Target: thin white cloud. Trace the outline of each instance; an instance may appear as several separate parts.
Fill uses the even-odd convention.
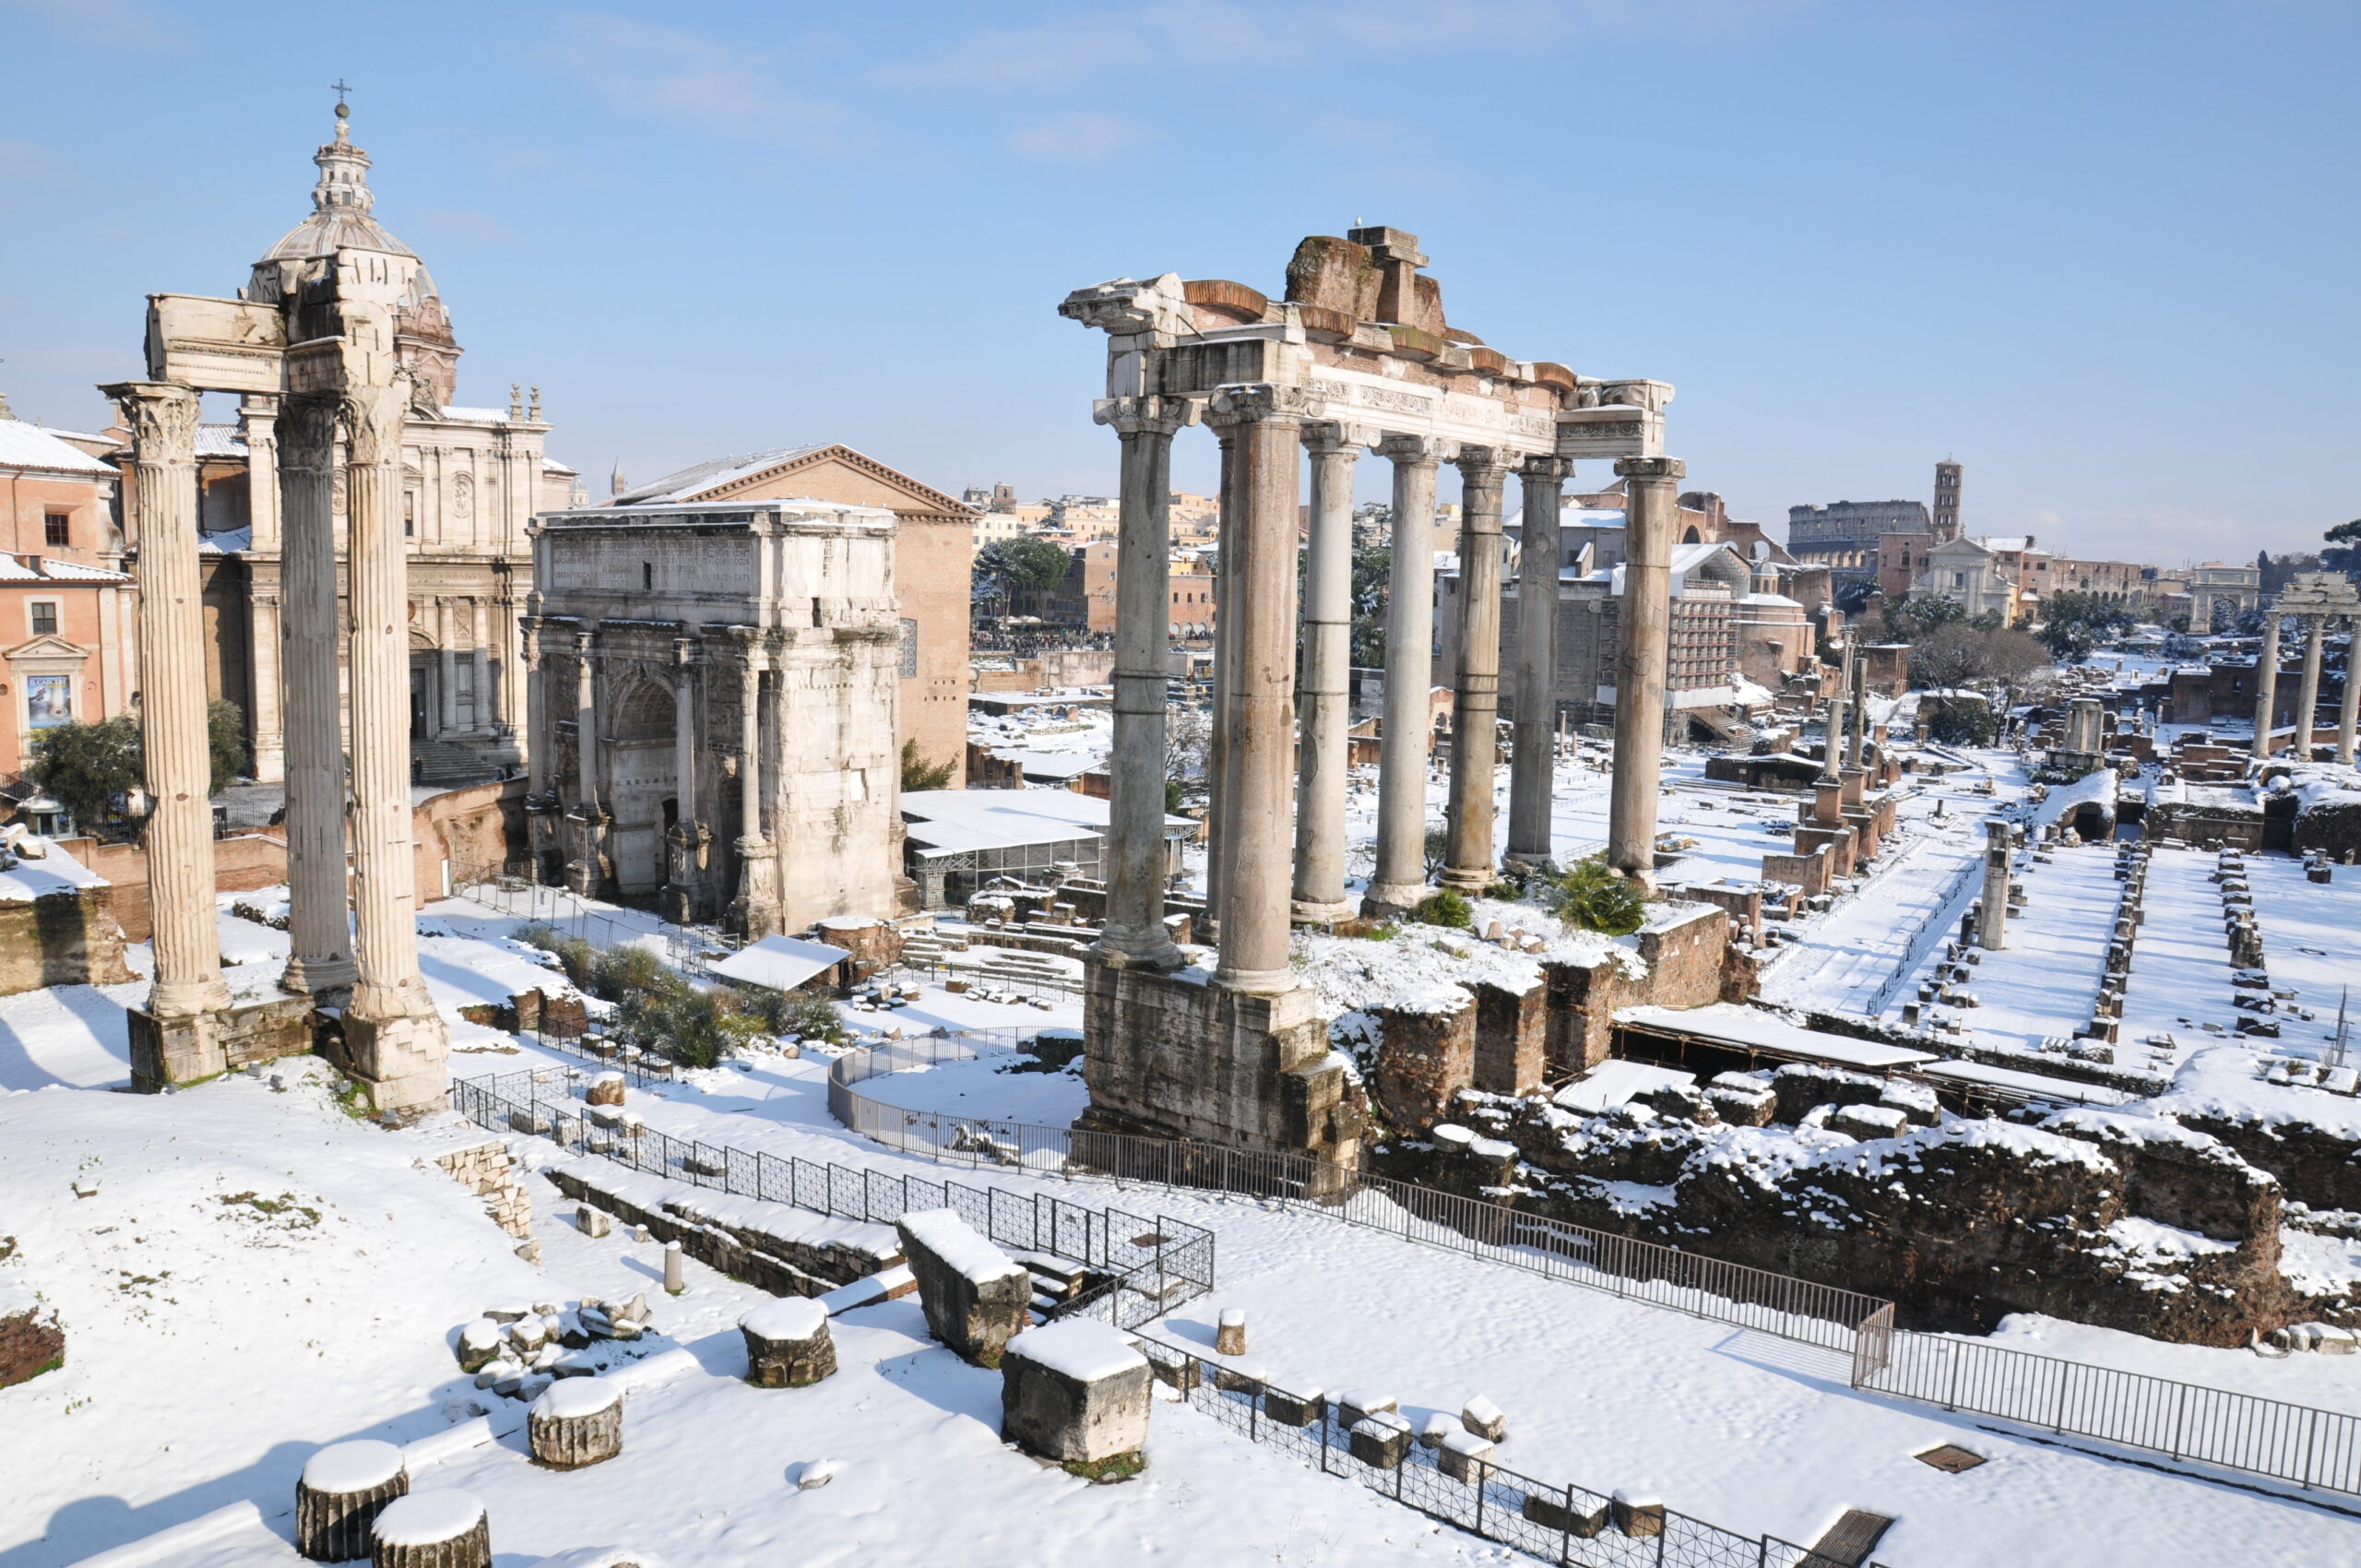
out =
[[[1141,128],[1130,122],[1106,114],[1079,111],[1054,115],[1032,125],[1014,130],[1004,138],[1007,146],[1018,154],[1045,160],[1081,163],[1101,162],[1138,138]]]
[[[781,78],[770,52],[729,46],[694,32],[599,13],[579,13],[562,19],[552,41],[537,52],[542,63],[590,89],[616,108],[730,137],[790,145],[810,152],[836,152],[860,138],[859,124],[837,104],[793,92]]]
[[[421,220],[429,228],[484,245],[504,246],[522,246],[528,242],[499,220],[488,214],[467,209],[437,208],[422,213]]]

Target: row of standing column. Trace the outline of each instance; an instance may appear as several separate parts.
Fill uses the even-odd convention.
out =
[[[409,800],[407,564],[397,523],[405,386],[289,397],[279,423],[278,449],[285,531],[281,672],[286,722],[291,955],[281,987],[324,1000],[346,1000],[347,1039],[362,1076],[389,1087],[387,1108],[408,1108],[407,1095],[441,1096],[440,1026],[417,966]],[[140,600],[140,698],[149,817],[146,836],[155,969],[148,1013],[169,1028],[203,1029],[228,1007],[215,921],[207,706],[196,525],[198,391],[172,383],[140,382],[109,386],[133,433],[133,517]],[[358,952],[347,920],[345,749],[338,709],[336,558],[329,505],[338,421],[346,426],[350,512],[353,909],[357,914]]]
[[[2266,614],[2261,647],[2257,662],[2257,684],[2252,757],[2260,761],[2276,754],[2275,704],[2284,612],[2274,610]],[[2313,743],[2328,615],[2303,614],[2307,634],[2291,748],[2298,760],[2309,760]],[[2348,650],[2336,740],[2337,762],[2349,767],[2355,760],[2356,729],[2361,727],[2361,673],[2355,670],[2355,649],[2361,649],[2361,627],[2356,627]]]
[[[1334,422],[1313,420],[1297,389],[1256,385],[1222,390],[1204,413],[1222,443],[1225,535],[1217,597],[1207,906],[1224,985],[1246,991],[1284,989],[1289,920],[1331,921],[1351,912],[1345,885],[1345,814],[1349,730],[1352,467],[1365,440]],[[1411,907],[1430,894],[1425,856],[1433,618],[1433,527],[1437,468],[1451,459],[1462,469],[1464,603],[1444,885],[1477,891],[1492,883],[1504,460],[1497,451],[1390,434],[1375,445],[1394,465],[1394,530],[1376,870],[1364,907],[1373,912]],[[1109,398],[1097,412],[1122,443],[1106,954],[1115,963],[1167,969],[1180,961],[1164,922],[1169,481],[1169,442],[1198,412],[1187,398]],[[1662,737],[1671,514],[1679,462],[1640,457],[1617,464],[1631,493],[1610,860],[1643,882],[1652,873]],[[1547,457],[1526,459],[1520,471],[1526,524],[1516,664],[1517,760],[1512,774],[1510,856],[1534,863],[1550,858],[1559,516],[1569,463]],[[1299,685],[1290,658],[1298,645],[1295,556],[1299,445],[1310,449],[1311,480]],[[1275,874],[1289,849],[1289,745],[1297,746],[1291,879]]]

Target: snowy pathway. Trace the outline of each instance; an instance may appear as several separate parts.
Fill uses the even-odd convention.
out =
[[[2218,1039],[2201,1028],[2208,1020],[2229,1029],[2238,1016],[2233,1005],[2232,972],[2223,931],[2221,892],[2209,878],[2215,862],[2211,854],[2159,847],[2150,857],[2144,900],[2146,919],[2138,931],[2125,998],[2117,1063],[2169,1072],[2192,1051]],[[2152,1048],[2145,1042],[2166,1033],[2177,1043],[2174,1048]]]
[[[1799,926],[1799,939],[1783,948],[1762,973],[1762,999],[1774,1005],[1805,1006],[1836,1012],[1868,1013],[1909,959],[1915,946],[1930,923],[1948,924],[1956,907],[1960,875],[1981,859],[1981,843],[1965,832],[1925,832],[1876,864],[1867,883],[1824,916]]]

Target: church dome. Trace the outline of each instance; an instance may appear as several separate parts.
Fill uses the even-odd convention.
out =
[[[393,236],[371,216],[374,196],[367,183],[368,155],[350,142],[346,106],[339,101],[334,139],[317,149],[313,159],[320,172],[313,192],[314,212],[270,247],[255,266],[258,276],[282,261],[301,261],[332,255],[343,247],[376,250],[417,259],[417,254]],[[456,362],[460,352],[433,279],[421,263],[395,314],[399,354],[432,387],[436,404],[448,405],[454,398]]]

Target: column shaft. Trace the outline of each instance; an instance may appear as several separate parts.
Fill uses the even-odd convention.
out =
[[[160,1020],[188,1018],[227,1008],[216,918],[206,670],[197,539],[197,481],[194,451],[199,417],[198,395],[188,387],[142,381],[103,388],[118,402],[133,434],[133,539],[137,550],[138,658],[145,786],[150,810],[144,836],[155,968],[147,1011]]]
[[[575,807],[589,815],[595,815],[599,810],[600,765],[596,692],[596,634],[586,630],[575,635],[575,689],[574,704],[576,726],[576,753]]]
[[[1496,449],[1470,447],[1458,457],[1463,491],[1459,547],[1461,600],[1449,803],[1449,849],[1442,883],[1464,894],[1480,893],[1496,880],[1494,852],[1501,575],[1501,508],[1505,467]]]
[[[1297,602],[1296,547],[1301,395],[1290,387],[1252,386],[1216,394],[1216,409],[1239,422],[1234,446],[1243,515],[1239,527],[1223,529],[1230,660],[1223,675],[1230,732],[1227,754],[1224,837],[1227,843],[1216,982],[1234,991],[1272,994],[1290,989],[1287,882],[1281,873],[1289,844],[1290,754],[1294,727],[1292,695]]]
[[[1520,470],[1523,517],[1518,594],[1517,661],[1513,704],[1515,732],[1512,774],[1508,860],[1538,865],[1552,859],[1551,820],[1554,786],[1556,695],[1556,634],[1559,605],[1560,519],[1563,484],[1571,465],[1561,458],[1529,457]]]
[[[1868,726],[1863,679],[1864,671],[1862,650],[1857,643],[1848,636],[1845,646],[1845,679],[1848,710],[1848,727],[1845,750],[1846,766],[1857,771],[1863,767],[1865,741]]]
[[[1304,438],[1311,453],[1310,519],[1303,612],[1300,729],[1291,918],[1307,922],[1330,922],[1352,912],[1346,897],[1346,812],[1349,755],[1353,472],[1360,445],[1338,425],[1309,425]]]
[[[456,644],[461,635],[457,625],[459,616],[454,613],[448,600],[438,602],[437,632],[438,645],[439,721],[436,726],[437,735],[448,734],[459,729],[457,682],[458,652]]]
[[[401,528],[401,436],[409,386],[398,377],[391,386],[347,387],[342,399],[347,435],[353,790],[358,978],[347,1016],[347,1036],[359,1075],[375,1086],[380,1109],[406,1109],[440,1102],[447,1088],[447,1038],[420,974],[417,949],[410,774],[407,549]]]
[[[2305,617],[2308,632],[2296,721],[2295,759],[2300,762],[2311,762],[2314,718],[2319,697],[2326,617],[2313,614]]]
[[[741,800],[739,832],[735,846],[740,858],[739,887],[732,913],[739,930],[751,940],[774,933],[778,914],[776,871],[776,849],[765,835],[764,798],[767,788],[763,755],[766,733],[762,713],[762,674],[768,661],[765,651],[750,643],[742,648],[742,720],[739,767]]]
[[[2266,615],[2263,636],[2256,670],[2256,711],[2251,755],[2257,760],[2266,759],[2272,754],[2272,742],[2275,700],[2275,686],[2280,659],[2281,616],[2274,611]]]
[[[1180,956],[1164,926],[1164,898],[1169,869],[1164,832],[1168,746],[1168,683],[1169,671],[1169,469],[1172,437],[1193,411],[1184,401],[1142,398],[1109,400],[1098,417],[1114,428],[1121,443],[1108,856],[1108,902],[1101,946],[1126,964],[1165,969],[1179,967]]]
[[[694,710],[694,671],[693,646],[685,639],[676,640],[674,678],[675,711],[675,823],[684,829],[692,828],[699,817],[696,798],[696,756]]]
[[[1418,437],[1387,436],[1376,449],[1394,463],[1386,661],[1375,873],[1363,906],[1370,914],[1396,911],[1416,906],[1427,894],[1424,846],[1428,766],[1431,736],[1430,710],[1433,631],[1433,540],[1436,469],[1443,452],[1441,444]]]
[[[320,995],[350,989],[357,972],[351,944],[346,836],[346,759],[339,699],[337,565],[332,499],[337,402],[331,398],[289,398],[280,424],[278,475],[283,532],[281,559],[286,815],[290,888],[290,960],[279,982],[289,992]]]
[[[2347,619],[2347,643],[2343,671],[2337,743],[2337,761],[2349,767],[2355,764],[2357,721],[2361,721],[2361,620]]]
[[[1218,490],[1221,529],[1212,585],[1214,615],[1210,732],[1206,752],[1208,778],[1206,900],[1207,930],[1197,933],[1201,942],[1217,939],[1226,887],[1229,839],[1228,832],[1228,761],[1230,741],[1229,675],[1232,660],[1236,572],[1233,568],[1233,523],[1241,525],[1246,509],[1241,485],[1242,457],[1238,451],[1235,426],[1224,424],[1216,428],[1220,451]]]
[[[1686,466],[1669,457],[1619,458],[1615,470],[1627,481],[1626,547],[1614,731],[1614,773],[1611,788],[1608,854],[1615,870],[1652,886],[1664,730],[1670,622],[1669,560],[1676,488]],[[1837,754],[1832,742],[1830,765],[1833,769]]]

